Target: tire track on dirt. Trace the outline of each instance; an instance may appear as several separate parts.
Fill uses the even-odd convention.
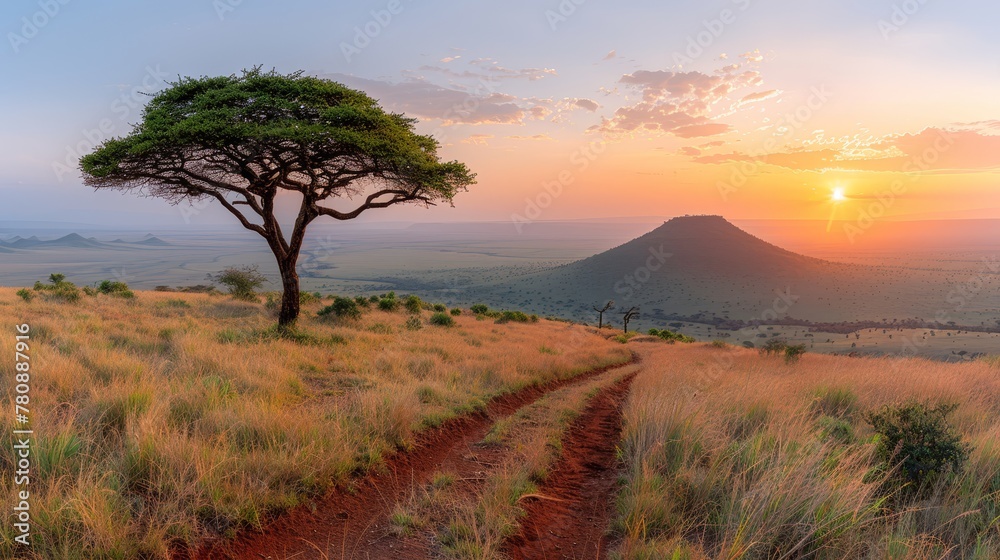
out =
[[[302,560],[315,558],[325,560],[427,558],[428,550],[422,544],[394,537],[390,532],[389,520],[393,507],[417,488],[428,482],[433,474],[442,467],[459,464],[469,448],[483,438],[495,422],[534,402],[553,391],[638,362],[638,356],[633,352],[630,362],[589,371],[574,377],[531,386],[491,400],[483,412],[455,417],[434,428],[418,434],[415,446],[408,452],[399,452],[387,459],[384,468],[353,481],[349,489],[338,488],[311,509],[299,507],[273,521],[262,531],[244,533],[231,540],[219,540],[205,544],[196,551],[179,550],[174,553],[174,559],[291,559]]]
[[[612,518],[617,480],[617,461],[616,450],[622,430],[621,407],[636,374],[632,374],[595,396],[583,414],[571,427],[563,445],[563,452],[539,493],[539,498],[525,504],[526,516],[521,524],[521,529],[508,543],[506,551],[513,560],[599,560],[607,558],[609,545],[608,529]]]

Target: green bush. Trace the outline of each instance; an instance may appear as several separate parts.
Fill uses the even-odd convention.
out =
[[[300,301],[300,305],[308,304],[322,300],[322,295],[318,292],[311,293],[307,292],[301,292],[299,297]]]
[[[798,344],[796,345],[787,345],[784,350],[784,358],[786,363],[796,363],[802,355],[807,352],[805,344]]]
[[[357,301],[346,297],[335,296],[333,302],[329,305],[320,310],[317,314],[320,317],[326,317],[333,316],[340,319],[350,319],[355,320],[361,318],[362,313]]]
[[[378,300],[378,306],[380,310],[391,312],[397,311],[401,304],[394,291],[387,294],[383,294]]]
[[[695,342],[695,339],[689,336],[678,333],[665,329],[657,329],[653,328],[648,331],[648,335],[656,336],[671,343],[679,342],[686,343],[691,343]]]
[[[716,339],[711,342],[711,346],[714,348],[726,348],[729,344],[725,341],[720,339]]]
[[[497,314],[496,323],[501,324],[511,322],[517,322],[522,323],[535,322],[539,321],[537,315],[528,315],[521,311],[502,311]]]
[[[452,316],[459,316],[462,314],[462,310],[459,308],[452,308],[450,312]]]
[[[760,354],[769,356],[774,355],[781,355],[785,353],[788,346],[787,342],[785,340],[778,338],[772,338],[765,343],[759,350]]]
[[[432,306],[432,310],[436,312],[444,312],[448,311],[448,309],[446,305],[439,303],[437,303]]]
[[[209,279],[220,284],[227,286],[231,295],[236,299],[244,301],[256,301],[258,297],[256,290],[266,283],[266,278],[260,273],[256,265],[239,267],[229,267],[225,269],[220,273],[216,275],[208,275]]]
[[[816,390],[813,394],[813,399],[809,410],[815,414],[829,416],[838,418],[843,417],[852,417],[856,411],[857,405],[857,397],[850,389],[834,387],[823,387]]]
[[[25,288],[22,288],[16,292],[16,295],[26,302],[31,302],[35,296],[33,292]]]
[[[446,313],[442,312],[435,312],[430,318],[430,323],[434,325],[449,327],[455,324],[454,318]]]
[[[416,314],[421,312],[423,305],[423,303],[419,297],[415,295],[410,295],[405,299],[404,306],[406,311],[412,314]]]
[[[422,324],[421,319],[417,316],[410,316],[405,323],[404,327],[409,330],[419,330],[422,328]]]
[[[363,296],[356,296],[355,301],[359,307],[364,308],[369,308],[372,302],[367,298]]]
[[[136,297],[134,293],[125,282],[105,280],[98,285],[96,289],[99,293],[128,299]]]
[[[879,470],[893,473],[888,480],[897,482],[900,487],[915,490],[925,489],[943,476],[961,471],[972,447],[961,442],[961,436],[948,422],[948,416],[957,409],[958,404],[943,404],[933,407],[925,403],[910,401],[900,405],[883,407],[879,410],[869,412],[865,418],[877,434],[876,455]]]
[[[482,315],[488,313],[489,309],[487,305],[483,304],[473,304],[470,308],[473,314]]]
[[[51,274],[49,278],[50,284],[44,284],[41,282],[36,282],[34,286],[34,290],[44,294],[47,299],[53,299],[60,300],[70,303],[79,301],[81,297],[81,293],[78,287],[71,282],[66,281],[64,274]]]

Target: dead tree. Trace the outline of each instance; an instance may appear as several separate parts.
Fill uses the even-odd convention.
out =
[[[613,307],[614,303],[614,300],[609,300],[604,306],[600,308],[596,306],[593,307],[594,311],[599,312],[599,329],[603,328],[603,314]]]
[[[628,325],[631,320],[639,316],[639,307],[634,306],[629,309],[623,313],[623,319],[624,331],[627,335],[628,331]]]

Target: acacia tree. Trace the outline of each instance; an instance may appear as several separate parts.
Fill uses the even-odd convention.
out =
[[[368,210],[405,203],[432,204],[451,201],[456,194],[475,182],[475,175],[460,161],[440,162],[437,140],[414,132],[415,119],[384,111],[373,98],[336,82],[305,76],[300,72],[284,75],[255,68],[232,76],[179,79],[150,100],[139,122],[127,137],[108,140],[80,160],[85,183],[98,189],[112,189],[160,197],[174,204],[211,198],[235,216],[242,226],[264,237],[275,257],[284,287],[279,325],[291,325],[299,315],[299,279],[296,266],[308,225],[321,216],[348,221]],[[275,212],[278,194],[300,197],[298,214],[286,236]]]

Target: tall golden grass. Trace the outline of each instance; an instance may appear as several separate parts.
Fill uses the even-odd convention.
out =
[[[808,353],[795,365],[733,346],[632,344],[642,351],[644,368],[636,380],[626,407],[622,449],[627,481],[619,497],[617,528],[624,537],[615,555],[622,559],[883,559],[1000,558],[1000,369],[986,362],[950,364],[914,359],[857,359]],[[863,418],[864,411],[907,400],[961,403],[951,422],[974,448],[964,470],[950,481],[941,481],[927,497],[886,496],[870,473],[873,463],[873,434]]]
[[[496,324],[463,314],[453,328],[428,325],[426,311],[419,331],[405,328],[408,314],[370,310],[359,321],[336,323],[315,318],[318,302],[308,305],[298,326],[305,335],[293,341],[270,328],[276,319],[262,304],[236,302],[224,296],[142,292],[133,300],[91,295],[76,303],[18,299],[13,289],[0,289],[0,326],[5,324],[2,347],[13,349],[15,324],[29,323],[32,335],[31,424],[36,436],[31,488],[33,543],[30,551],[16,550],[24,558],[165,558],[174,542],[195,543],[209,534],[231,535],[242,527],[259,525],[269,516],[318,496],[354,473],[379,466],[386,454],[412,444],[414,432],[483,405],[490,397],[534,383],[571,376],[589,369],[626,361],[630,354],[621,346],[574,326],[553,322]],[[12,472],[12,419],[8,414],[1,433],[0,471]],[[13,351],[0,364],[0,391],[10,396],[14,372]],[[11,476],[0,479],[0,507],[11,512],[16,491]],[[16,556],[10,522],[0,530],[0,557]]]

